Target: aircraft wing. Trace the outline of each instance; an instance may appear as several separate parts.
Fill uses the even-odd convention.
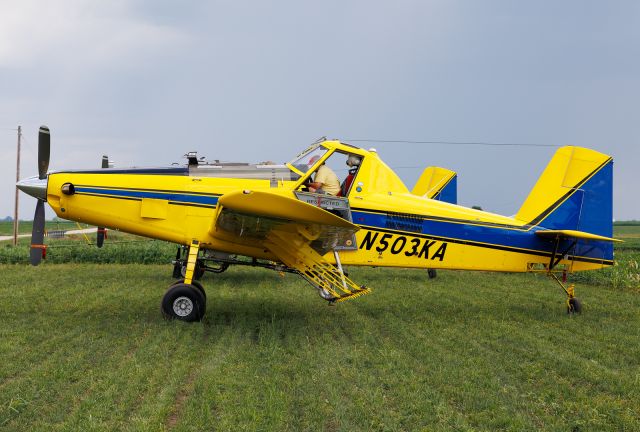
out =
[[[594,240],[614,242],[622,242],[622,240],[617,239],[598,235],[582,231],[570,230],[540,230],[535,232],[536,235],[547,238],[572,238],[584,240]]]
[[[298,234],[303,231],[311,246],[318,254],[323,255],[334,249],[336,244],[351,238],[359,227],[346,220],[320,208],[297,199],[293,193],[287,194],[258,191],[239,191],[223,195],[219,200],[222,209],[216,221],[216,228],[236,237],[238,243],[254,245],[258,242],[265,240],[270,232],[277,231]]]
[[[368,293],[368,288],[360,287],[347,278],[342,272],[323,258],[326,253],[335,249],[337,245],[352,238],[359,227],[346,220],[320,208],[297,199],[291,190],[274,192],[246,190],[228,193],[219,198],[218,203],[221,207],[212,230],[212,235],[228,241],[262,247],[268,250],[287,266],[294,269],[320,291],[323,298],[332,301],[341,301]]]

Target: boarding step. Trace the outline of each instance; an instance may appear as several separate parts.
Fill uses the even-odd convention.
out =
[[[320,292],[321,297],[331,302],[341,302],[370,293],[370,289],[356,284],[337,268],[328,262],[309,245],[309,238],[305,230],[300,230],[296,233],[273,230],[267,236],[264,245],[286,265],[295,270]]]

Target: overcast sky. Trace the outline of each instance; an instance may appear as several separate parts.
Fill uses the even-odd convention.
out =
[[[318,138],[442,141],[469,141],[582,145],[610,154],[615,158],[614,211],[615,219],[640,219],[639,181],[640,153],[640,1],[402,1],[179,1],[0,0],[0,218],[13,213],[17,124],[23,127],[22,177],[36,174],[37,128],[41,123],[50,126],[52,135],[51,169],[99,167],[101,154],[108,154],[118,166],[156,166],[178,161],[185,152],[195,150],[208,158],[236,161],[288,160]],[[554,148],[358,143],[364,147],[374,146],[411,189],[424,166],[439,165],[458,171],[459,203],[511,216],[516,212],[553,153]],[[20,195],[20,218],[31,219],[36,202],[25,194]]]

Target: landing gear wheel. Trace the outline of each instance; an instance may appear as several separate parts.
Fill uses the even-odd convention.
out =
[[[567,313],[570,314],[580,314],[582,310],[582,306],[580,301],[578,298],[574,297],[568,300]]]
[[[192,285],[199,290],[204,300],[205,308],[206,306],[207,297],[203,286],[199,281],[193,280],[191,284]],[[171,284],[170,287],[180,284],[184,284],[184,279],[181,279]]]
[[[437,274],[436,270],[434,269],[429,269],[427,270],[429,279],[433,279],[436,278]]]
[[[206,309],[205,300],[200,290],[194,285],[190,285],[182,283],[178,283],[171,286],[165,294],[161,303],[161,311],[164,317],[169,320],[175,319],[188,322],[200,321],[203,317]]]
[[[193,279],[198,280],[200,280],[203,276],[205,272],[204,265],[202,261],[198,260],[195,267],[194,271],[194,275]],[[186,263],[182,266],[181,271],[181,276],[183,279],[186,275]]]

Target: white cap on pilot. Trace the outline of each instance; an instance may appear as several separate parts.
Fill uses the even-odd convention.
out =
[[[359,166],[361,162],[361,157],[356,155],[351,154],[347,159],[346,164],[351,167]]]

